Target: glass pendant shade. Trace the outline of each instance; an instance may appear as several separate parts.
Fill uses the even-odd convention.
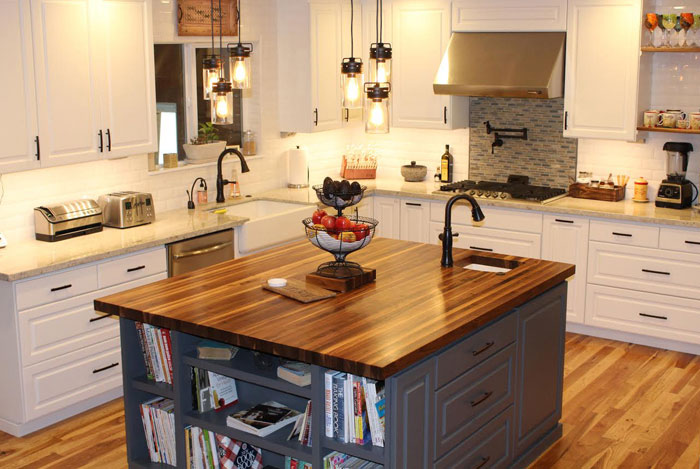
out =
[[[221,60],[216,56],[208,56],[204,58],[202,70],[203,76],[203,99],[209,100],[211,96],[211,92],[214,84],[218,82],[220,78],[221,66]]]
[[[369,72],[369,82],[380,83],[391,83],[392,51],[391,43],[372,43],[370,49]]]
[[[352,57],[343,59],[341,66],[341,84],[343,91],[342,107],[349,109],[357,109],[362,108],[363,88],[364,83],[363,66],[362,60],[357,58]]]
[[[365,129],[365,133],[380,134],[389,133],[390,126],[389,103],[390,83],[371,83],[369,82],[365,84],[366,99],[364,107]]]
[[[249,43],[245,44],[229,45],[229,58],[230,76],[233,88],[238,89],[249,89],[251,86],[251,64],[250,55],[252,51],[252,44]]]
[[[233,96],[231,83],[222,79],[214,84],[212,91],[211,104],[211,123],[219,125],[224,125],[233,124]]]

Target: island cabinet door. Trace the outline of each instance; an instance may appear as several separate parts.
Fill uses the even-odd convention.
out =
[[[564,353],[564,332],[566,313],[566,299],[567,291],[565,282],[525,304],[519,311],[518,351],[517,355],[516,386],[515,454],[517,458],[543,437],[555,429],[561,416],[562,401]]]
[[[391,423],[388,428],[392,435],[390,441],[394,441],[391,459],[393,463],[390,467],[406,469],[432,467],[434,446],[434,397],[436,364],[434,359],[429,359],[391,379],[390,389]]]

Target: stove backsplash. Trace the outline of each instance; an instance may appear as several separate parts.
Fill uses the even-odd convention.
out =
[[[530,184],[567,188],[569,184],[569,176],[575,177],[577,160],[577,139],[564,138],[562,133],[564,108],[563,98],[550,99],[489,98],[472,97],[470,103],[469,178],[476,181],[485,180],[505,182],[509,174],[521,174],[530,176]],[[487,135],[484,123],[487,119],[495,128],[528,128],[528,140],[504,139],[504,145],[496,148],[491,154],[491,145],[494,140],[494,134]]]

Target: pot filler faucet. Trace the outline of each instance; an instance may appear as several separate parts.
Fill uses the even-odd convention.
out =
[[[241,162],[241,169],[242,173],[250,172],[250,170],[242,154],[236,149],[230,148],[225,150],[219,155],[217,163],[216,196],[216,202],[221,203],[225,201],[224,190],[225,185],[230,183],[231,181],[224,179],[222,173],[222,161],[225,156],[229,154],[236,154],[239,158]]]
[[[459,200],[468,200],[472,207],[472,217],[474,221],[479,222],[485,219],[485,217],[477,201],[471,196],[467,194],[460,194],[453,197],[447,202],[445,212],[445,223],[443,232],[439,237],[442,243],[442,254],[441,265],[445,267],[449,267],[453,266],[452,247],[453,242],[452,237],[458,235],[452,235],[451,218],[452,209],[455,202]]]

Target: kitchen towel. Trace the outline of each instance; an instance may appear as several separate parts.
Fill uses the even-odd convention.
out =
[[[308,167],[308,150],[298,146],[297,147],[288,151],[288,183],[289,187],[307,187],[309,182]]]

